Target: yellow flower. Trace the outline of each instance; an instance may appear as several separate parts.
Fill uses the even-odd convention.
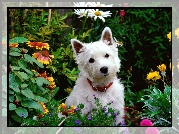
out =
[[[72,106],[69,108],[74,109],[77,107],[72,105]]]
[[[160,76],[158,71],[152,71],[151,73],[150,71],[148,75],[147,73],[147,78],[146,79],[150,80],[154,80],[153,81],[161,78],[161,76]]]
[[[59,105],[58,110],[61,111],[62,107],[65,111],[66,109],[66,105],[67,104],[63,103]]]
[[[179,36],[179,27],[176,31],[175,29],[175,34],[177,37],[178,40]]]
[[[164,64],[157,66],[161,72],[165,72],[166,68],[166,65]]]
[[[57,86],[56,85],[54,81],[53,77],[47,77],[46,79],[52,84],[47,86],[47,87],[52,90],[53,89]]]
[[[43,109],[45,114],[47,114],[49,111],[46,107],[43,102],[38,102],[41,104],[42,108]]]
[[[169,40],[170,43],[171,39],[171,33],[170,31],[167,35],[167,36]]]
[[[14,44],[9,44],[9,48],[16,47],[18,47],[19,44],[17,43],[12,43]]]
[[[36,59],[43,64],[49,64],[51,62],[51,58],[54,58],[54,55],[49,55],[49,52],[45,50],[44,51],[33,53],[35,54],[32,54],[34,58],[38,58]]]

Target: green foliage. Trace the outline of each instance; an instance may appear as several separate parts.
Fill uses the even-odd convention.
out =
[[[96,106],[96,108],[92,109],[92,111],[90,115],[86,114],[82,116],[81,114],[81,110],[84,108],[84,104],[79,104],[75,110],[74,116],[73,114],[71,117],[72,118],[67,118],[64,123],[64,126],[114,126],[119,124],[115,124],[115,120],[116,116],[120,114],[118,111],[117,113],[111,108],[109,108],[112,102],[108,103],[107,105],[103,107],[101,103],[100,103],[98,98],[94,97]]]
[[[149,92],[148,95],[144,95],[141,99],[141,102],[144,102],[144,104],[143,108],[145,108],[145,110],[142,114],[143,118],[147,117],[148,118],[155,122],[153,124],[156,126],[170,126],[171,124],[171,88],[170,86],[166,86],[164,90],[164,92],[162,92],[158,89],[154,87],[150,87],[148,91]]]

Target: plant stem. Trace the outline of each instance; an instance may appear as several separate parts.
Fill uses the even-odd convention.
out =
[[[83,33],[84,27],[85,26],[88,14],[87,12],[83,25],[82,26],[81,34],[80,35]]]

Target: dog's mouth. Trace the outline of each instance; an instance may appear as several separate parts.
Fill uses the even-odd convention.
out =
[[[109,73],[103,75],[105,76],[105,77],[109,75]]]

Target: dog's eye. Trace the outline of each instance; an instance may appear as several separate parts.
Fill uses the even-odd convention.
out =
[[[107,54],[104,56],[107,58],[110,56]]]
[[[90,58],[89,61],[90,63],[94,63],[95,60],[92,58]]]

